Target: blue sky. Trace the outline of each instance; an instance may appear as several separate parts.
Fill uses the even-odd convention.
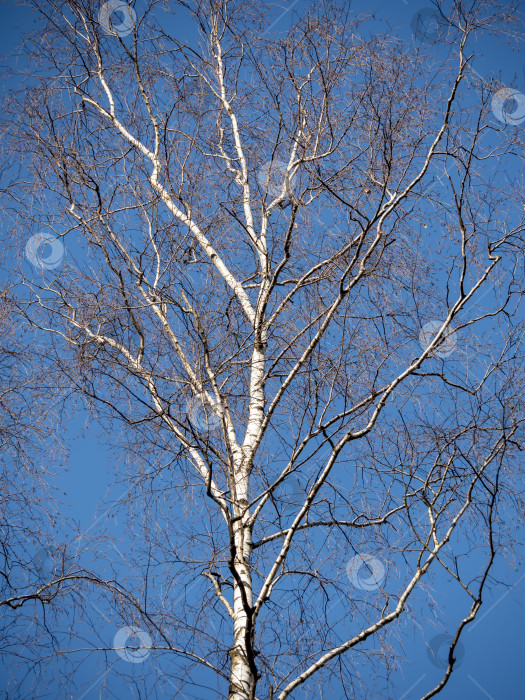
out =
[[[475,623],[466,629],[462,637],[465,653],[461,664],[440,696],[448,700],[464,697],[474,700],[493,699],[518,700],[524,696],[520,664],[525,650],[522,631],[524,611],[525,574],[521,565],[514,566],[499,556],[491,576],[501,584],[492,586],[484,595],[485,603]],[[83,532],[95,533],[102,523],[121,538],[122,550],[126,549],[128,536],[120,530],[118,522],[103,517],[111,503],[126,493],[124,486],[114,481],[120,469],[114,453],[105,442],[106,438],[87,415],[82,414],[70,421],[67,431],[61,438],[69,450],[67,468],[59,473],[57,483],[63,503],[62,512],[76,521]],[[468,609],[468,601],[443,578],[441,591],[434,591],[442,612],[433,629],[428,625],[405,636],[404,649],[398,652],[406,657],[402,673],[395,672],[391,681],[399,692],[397,700],[417,700],[429,688],[428,679],[437,681],[441,672],[429,659],[428,644],[439,635],[453,630]],[[487,81],[497,76],[504,84],[525,92],[525,85],[522,56],[508,46],[504,32],[500,39],[482,42],[476,46],[476,56],[472,64],[479,76]],[[417,11],[430,3],[411,0],[393,0],[386,2],[352,2],[352,9],[374,12],[374,18],[369,25],[370,32],[389,31],[407,41],[412,37],[411,23]],[[75,700],[115,697],[141,697],[114,672],[103,676],[104,661],[91,654],[78,670],[78,677],[85,688],[73,696]],[[19,7],[8,1],[1,4],[0,38],[4,55],[13,53],[26,32],[34,28],[34,20],[27,8]],[[269,13],[268,34],[283,32],[292,17],[292,12],[283,10],[282,14]],[[200,700],[218,697],[214,691],[193,687],[186,696]],[[131,665],[112,651],[108,651],[108,664],[129,672]],[[103,630],[109,645],[117,629],[109,619]],[[157,689],[158,697],[174,697],[173,690],[166,684]],[[9,681],[9,660],[0,670],[5,684]],[[299,9],[303,0],[293,3],[289,1],[282,6]],[[336,603],[333,608],[334,624],[338,623]],[[0,695],[7,700],[12,694]],[[146,658],[143,664],[154,663]],[[302,698],[302,693],[292,696]]]

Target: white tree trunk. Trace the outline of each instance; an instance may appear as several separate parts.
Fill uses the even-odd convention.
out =
[[[230,677],[229,700],[247,700],[250,696],[250,692],[253,682],[253,673],[249,660],[251,652],[249,637],[249,615],[247,608],[252,609],[252,587],[251,574],[248,564],[248,559],[251,548],[251,541],[249,530],[244,524],[248,516],[244,516],[243,521],[237,521],[234,525],[234,538],[236,550],[234,561],[235,574],[234,591],[234,642],[230,652],[231,663],[230,670]]]
[[[254,345],[251,364],[250,401],[249,417],[243,446],[241,463],[235,463],[235,515],[238,519],[233,524],[233,538],[235,545],[235,554],[233,558],[234,576],[234,644],[230,651],[231,665],[229,700],[246,700],[254,695],[254,688],[256,683],[253,654],[253,635],[250,629],[253,602],[251,573],[249,564],[252,549],[251,528],[249,524],[249,477],[264,415],[264,377],[266,333],[263,329],[260,333],[261,340]]]

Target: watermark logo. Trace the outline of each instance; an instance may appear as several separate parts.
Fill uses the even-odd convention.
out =
[[[454,638],[450,635],[446,634],[439,634],[431,639],[427,646],[427,655],[431,663],[438,669],[443,670],[447,668],[449,663],[449,650]],[[453,655],[455,662],[455,667],[457,667],[462,663],[465,652],[463,644],[459,640],[454,648]]]
[[[293,190],[295,175],[286,177],[288,165],[284,161],[278,160],[265,163],[259,170],[257,178],[260,186],[264,192],[268,192],[271,197],[278,197],[284,191],[290,195]]]
[[[351,584],[356,588],[366,591],[371,591],[379,588],[385,577],[385,566],[381,560],[369,554],[358,554],[349,561],[346,567],[346,572]]]
[[[53,578],[54,574],[54,563],[51,557],[45,548],[41,547],[36,554],[33,559],[34,566],[37,573],[40,578]]]
[[[525,95],[512,88],[504,87],[494,94],[491,103],[492,111],[495,117],[501,122],[505,124],[509,124],[515,126],[519,125],[525,121]]]
[[[217,100],[211,89],[204,80],[197,77],[184,80],[183,87],[183,98],[189,109],[192,113],[204,114],[213,108],[214,104]]]
[[[421,8],[413,17],[411,21],[411,27],[415,38],[426,43],[434,44],[442,40],[446,34],[447,30],[447,22],[436,8]]]
[[[449,328],[445,332],[441,340],[430,355],[443,358],[448,357],[453,353],[457,345],[457,338],[456,333]],[[419,336],[419,343],[422,350],[424,351],[429,347],[437,333],[443,324],[443,321],[435,320],[431,320],[424,325],[421,330]]]
[[[144,662],[151,652],[152,642],[150,635],[140,628],[133,626],[126,626],[117,631],[114,638],[114,649],[122,659],[131,663],[140,663]],[[136,640],[137,644],[131,644],[129,640]]]
[[[290,474],[285,480],[283,486],[284,486],[282,496],[281,498],[283,506],[283,515],[286,517],[295,517],[306,500],[307,494],[305,489],[298,478],[295,474]]]
[[[110,0],[101,7],[98,17],[98,21],[107,33],[113,36],[125,37],[132,33],[136,22],[136,13],[127,3],[120,0]]]
[[[219,403],[215,399],[211,398],[211,404],[203,394],[199,394],[188,401],[186,405],[186,409],[187,415],[192,425],[199,430],[210,432],[217,429],[221,424],[221,419]]]
[[[48,233],[39,233],[32,236],[26,243],[25,252],[27,258],[34,267],[41,270],[51,270],[57,268],[61,263],[65,255],[65,250],[62,241],[55,235]]]

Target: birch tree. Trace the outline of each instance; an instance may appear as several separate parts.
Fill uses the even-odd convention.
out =
[[[61,450],[55,429],[57,425],[58,395],[50,387],[51,378],[39,362],[38,347],[35,343],[30,348],[27,339],[20,336],[12,291],[7,285],[0,292],[0,498],[0,655],[5,658],[16,656],[24,658],[24,646],[31,644],[48,651],[50,638],[45,622],[55,627],[55,614],[64,609],[75,595],[76,584],[82,575],[68,546],[67,533],[72,539],[69,521],[60,512],[56,486],[52,480]],[[42,610],[48,610],[47,620],[42,624]],[[59,536],[57,524],[58,519],[61,523]]]
[[[460,637],[479,611],[495,557],[508,543],[510,523],[521,507],[519,454],[523,447],[523,378],[519,308],[524,220],[519,121],[520,96],[495,80],[480,82],[472,68],[474,40],[519,25],[514,5],[483,0],[440,7],[438,49],[416,28],[414,37],[367,35],[366,20],[343,7],[324,3],[282,20],[272,38],[261,4],[221,0],[136,4],[52,0],[31,4],[38,17],[36,35],[26,37],[17,80],[8,93],[3,133],[20,171],[12,171],[3,204],[14,222],[8,245],[16,274],[21,322],[39,331],[48,361],[96,414],[124,455],[118,477],[124,482],[132,543],[119,572],[99,574],[94,561],[84,595],[88,598],[94,581],[121,633],[113,647],[124,657],[121,640],[134,634],[140,639],[133,669],[161,696],[227,697],[231,700],[300,697],[369,697],[375,681],[401,660],[392,653],[408,629],[438,616],[431,588],[445,575],[462,592],[465,608],[450,639],[443,677],[420,692],[425,700],[439,693],[453,674]],[[109,646],[102,630],[89,649],[104,663]]]

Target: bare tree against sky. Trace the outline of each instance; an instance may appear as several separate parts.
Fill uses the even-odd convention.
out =
[[[0,576],[0,646],[3,653],[19,654],[20,643],[35,642],[46,637],[44,625],[39,625],[39,615],[46,606],[54,610],[63,609],[65,601],[73,594],[79,571],[67,546],[56,534],[64,534],[67,520],[61,512],[56,490],[51,487],[52,477],[60,460],[61,448],[57,433],[58,404],[50,400],[50,377],[44,365],[39,362],[38,347],[20,336],[14,296],[8,286],[0,292],[0,534],[1,541]],[[14,618],[23,636],[14,633]],[[13,612],[13,618],[8,618],[7,609]]]
[[[441,53],[419,40],[408,45],[393,36],[364,36],[362,20],[328,2],[304,13],[281,38],[268,38],[258,2],[154,3],[121,12],[118,25],[93,1],[34,3],[42,24],[37,35],[27,39],[19,66],[22,84],[11,83],[2,132],[16,163],[3,204],[14,222],[8,247],[22,258],[16,287],[19,312],[42,340],[41,352],[73,393],[81,394],[128,457],[119,476],[126,485],[132,540],[125,574],[91,576],[124,626],[144,631],[156,659],[173,658],[165,672],[181,691],[200,667],[231,700],[291,697],[304,686],[320,698],[333,684],[353,698],[365,694],[370,672],[388,673],[405,625],[434,615],[433,578],[444,569],[468,598],[439,684],[422,691],[425,699],[437,694],[451,676],[460,635],[477,615],[496,552],[508,538],[512,508],[521,508],[518,453],[523,447],[522,326],[517,317],[524,222],[523,187],[513,160],[521,136],[495,118],[490,105],[499,86],[472,85],[472,39],[519,21],[513,5],[487,0],[453,3],[442,22]],[[191,15],[190,31],[178,32],[173,16]]]

